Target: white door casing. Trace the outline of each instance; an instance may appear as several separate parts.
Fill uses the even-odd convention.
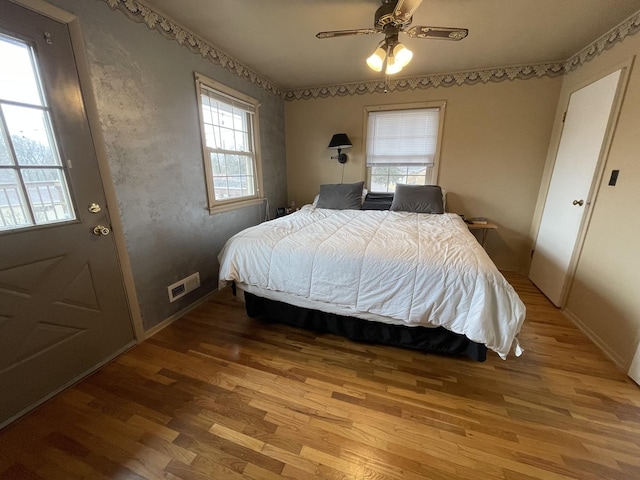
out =
[[[556,306],[563,307],[572,274],[571,269],[586,215],[591,205],[595,177],[605,149],[607,135],[622,71],[618,70],[576,91],[571,94],[556,158],[533,254],[529,277]]]

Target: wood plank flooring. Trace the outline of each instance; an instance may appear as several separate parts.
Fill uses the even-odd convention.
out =
[[[277,325],[268,325],[246,317],[243,308],[227,290],[0,433],[0,479],[283,479],[486,479],[491,480],[640,479],[640,389],[620,371],[523,276],[506,275],[528,307],[527,320],[519,337],[525,355],[503,361],[491,351],[485,363],[391,348],[354,343],[344,339]]]

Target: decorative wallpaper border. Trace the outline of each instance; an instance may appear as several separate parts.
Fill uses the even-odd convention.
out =
[[[310,99],[373,93],[381,93],[419,89],[478,84],[476,83],[498,82],[506,80],[525,79],[547,76],[557,76],[565,74],[565,63],[545,63],[534,65],[504,67],[475,71],[470,71],[393,79],[387,81],[379,81],[361,82],[286,91],[284,95],[285,100]]]
[[[629,36],[637,34],[640,30],[640,10],[627,19],[576,54],[567,61],[565,68],[567,72],[574,70],[589,61],[598,56],[606,50],[608,50]]]
[[[622,41],[628,36],[634,35],[640,31],[640,10],[618,25],[566,61],[517,66],[499,67],[473,71],[468,71],[393,79],[351,83],[291,90],[285,91],[251,69],[226,54],[170,19],[156,12],[139,0],[103,0],[114,10],[118,10],[134,21],[146,24],[150,29],[158,31],[166,37],[176,41],[194,53],[199,54],[213,63],[287,101],[306,99],[323,98],[453,86],[468,85],[509,80],[559,76],[576,69]]]

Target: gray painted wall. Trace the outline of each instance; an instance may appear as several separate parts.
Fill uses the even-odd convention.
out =
[[[255,206],[214,215],[208,212],[194,75],[196,71],[259,100],[264,189],[273,213],[276,206],[285,206],[287,193],[283,101],[262,89],[191,52],[184,47],[111,9],[101,0],[48,0],[53,4],[78,16],[86,44],[91,76],[108,157],[145,329],[151,328],[217,287],[218,271],[217,256],[226,240],[237,232],[264,219],[264,206]],[[202,287],[169,305],[166,287],[196,271],[200,272]]]

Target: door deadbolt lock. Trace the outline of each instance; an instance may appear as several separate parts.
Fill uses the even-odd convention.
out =
[[[99,204],[95,203],[91,203],[88,207],[88,210],[92,213],[99,213],[101,210],[101,208]]]
[[[576,205],[583,206],[584,202],[584,200],[580,199],[582,200],[575,200],[572,202],[574,206]]]
[[[92,231],[94,235],[99,236],[106,236],[110,234],[110,229],[107,227],[102,225],[98,225],[94,227]]]

